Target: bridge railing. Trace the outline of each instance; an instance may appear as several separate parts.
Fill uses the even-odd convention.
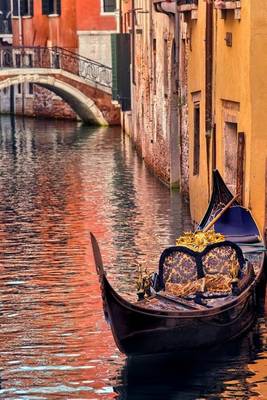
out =
[[[112,69],[109,67],[95,61],[89,59],[71,51],[58,47],[24,47],[4,46],[0,46],[0,69],[15,68],[27,68],[31,69],[36,68],[59,69],[69,72],[78,76],[91,83],[99,84],[103,86],[111,88],[112,84]]]

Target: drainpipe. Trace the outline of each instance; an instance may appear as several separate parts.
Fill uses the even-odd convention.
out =
[[[134,84],[134,86],[136,82],[135,81],[135,11],[135,0],[132,0],[132,10],[131,14],[132,20],[132,84]]]
[[[18,26],[19,30],[19,46],[22,46],[23,45],[22,28],[22,24],[21,7],[21,2],[22,1],[18,0],[18,20],[19,28]]]
[[[212,110],[213,106],[212,91],[213,69],[213,4],[212,0],[206,0],[206,21],[205,60],[205,98],[206,102],[205,119],[206,150],[207,166],[208,191],[208,195],[210,198],[210,146],[212,133],[213,123],[213,119]]]
[[[122,0],[119,0],[119,12],[118,10],[119,15],[117,25],[117,32],[122,33],[126,33],[124,32],[123,31],[123,23],[122,6]]]

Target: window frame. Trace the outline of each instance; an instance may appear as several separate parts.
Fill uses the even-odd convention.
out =
[[[32,0],[14,0],[13,7],[12,18],[27,17],[33,17],[34,15],[34,1]],[[18,5],[20,1],[20,16],[19,13],[19,9]],[[25,11],[26,7],[26,3],[28,9],[27,14]]]
[[[61,14],[61,0],[42,0],[42,15],[53,16],[60,16]]]
[[[114,0],[115,4],[115,8],[114,11],[105,11],[105,0],[101,0],[101,15],[107,16],[110,15],[114,16],[115,15],[118,8],[117,4],[117,0]]]

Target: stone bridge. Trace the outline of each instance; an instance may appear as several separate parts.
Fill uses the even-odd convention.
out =
[[[12,85],[15,85],[27,82],[37,84],[50,90],[67,102],[80,117],[84,122],[88,123],[104,125],[118,125],[120,122],[120,115],[119,108],[112,103],[111,89],[112,77],[112,73],[111,68],[98,63],[62,48],[56,47],[0,47],[0,90]]]

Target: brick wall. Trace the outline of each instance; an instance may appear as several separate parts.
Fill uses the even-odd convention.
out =
[[[24,94],[23,98],[22,95],[16,96],[16,102],[15,106],[16,114],[20,115],[23,114],[23,107],[24,109],[24,115],[32,117],[54,118],[59,119],[64,119],[77,120],[77,115],[67,103],[50,91],[37,85],[33,85],[34,90],[32,95],[27,94],[24,87]]]

